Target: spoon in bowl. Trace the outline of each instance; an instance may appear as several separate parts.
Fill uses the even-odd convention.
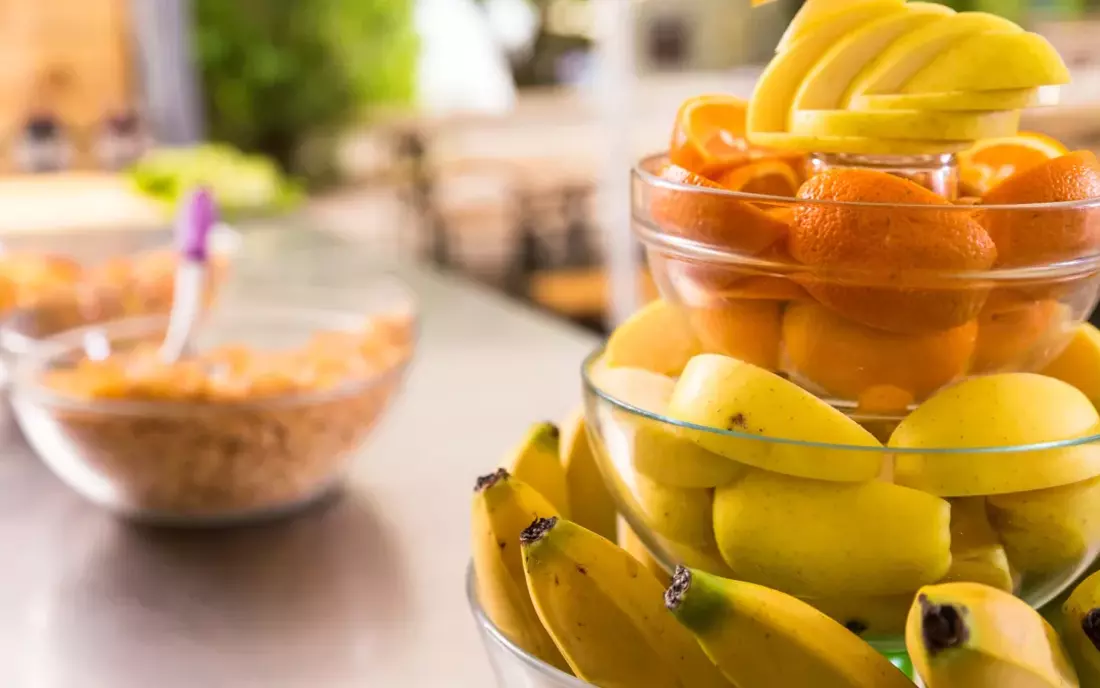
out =
[[[166,363],[171,363],[190,353],[192,346],[192,339],[203,305],[206,286],[209,233],[217,221],[217,210],[213,196],[207,188],[199,187],[188,194],[181,206],[176,225],[176,248],[178,255],[172,303],[167,331],[158,353],[161,360]]]

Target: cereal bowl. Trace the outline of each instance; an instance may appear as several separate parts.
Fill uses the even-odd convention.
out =
[[[668,176],[668,158],[660,155],[641,160],[632,173],[632,221],[634,233],[643,245],[656,285],[665,300],[676,305],[704,351],[734,356],[788,376],[822,398],[874,406],[884,389],[913,404],[967,375],[1040,370],[1064,349],[1077,325],[1090,315],[1100,294],[1100,199],[1012,205],[977,205],[952,202],[925,187],[920,175],[885,174],[877,161],[851,162],[851,167],[870,166],[876,184],[897,185],[891,197],[867,181],[866,188],[848,188],[825,173],[804,182],[798,197],[769,196],[677,182]],[[902,197],[914,197],[912,204],[875,199]],[[834,200],[845,193],[865,200]]]
[[[1038,608],[1076,581],[1100,553],[1100,437],[1092,426],[1082,437],[1025,445],[955,448],[883,446],[870,430],[886,420],[841,413],[818,400],[804,405],[768,406],[781,386],[797,387],[762,370],[753,404],[736,413],[714,395],[692,408],[717,410],[728,422],[722,428],[684,420],[685,401],[705,384],[690,366],[678,381],[643,370],[605,367],[598,349],[582,369],[588,436],[603,476],[621,514],[657,560],[668,570],[679,564],[777,589],[803,599],[885,650],[898,649],[907,612],[919,587],[944,581],[978,581],[1012,593]],[[852,439],[827,442],[796,435],[826,413]],[[762,426],[794,428],[765,435]],[[718,385],[739,385],[715,373]]]
[[[13,373],[12,406],[27,441],[59,477],[83,496],[124,516],[152,522],[190,524],[233,522],[283,513],[316,500],[338,485],[355,451],[359,449],[399,387],[416,339],[411,308],[369,319],[362,314],[276,307],[244,307],[214,312],[203,321],[196,342],[197,355],[173,364],[160,363],[155,350],[168,325],[165,316],[125,319],[69,331],[46,340],[18,360]]]

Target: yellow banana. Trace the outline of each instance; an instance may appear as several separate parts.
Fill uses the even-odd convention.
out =
[[[913,688],[908,678],[872,647],[835,621],[804,602],[775,590],[749,583],[721,578],[679,566],[665,595],[666,604],[676,618],[694,633],[702,646],[730,681],[743,688],[812,686],[816,688]]]
[[[977,583],[957,582],[926,586],[919,591],[908,616],[906,628],[906,645],[914,666],[928,688],[1006,688],[1010,687],[1069,688],[1078,686],[1076,675],[1054,630],[1038,613],[1022,600],[1007,592]]]
[[[1062,636],[1076,669],[1080,682],[1081,688],[1100,688],[1100,571],[1093,574],[1080,583],[1070,596],[1063,608],[1064,624]]]
[[[561,427],[561,445],[562,461],[566,478],[570,515],[575,522],[612,541],[617,539],[617,513],[613,498],[606,486],[588,439],[583,407],[575,410]]]
[[[531,654],[567,672],[568,666],[540,622],[527,590],[520,550],[520,533],[536,518],[556,517],[557,511],[533,488],[509,475],[503,468],[478,479],[472,509],[472,547],[478,599],[487,616],[507,638]]]
[[[894,639],[903,634],[908,611],[914,597],[914,593],[900,593],[892,595],[872,596],[852,596],[804,598],[804,600],[860,637],[869,640],[884,638]]]
[[[524,439],[503,465],[511,475],[533,487],[555,507],[560,515],[570,516],[568,491],[566,474],[559,455],[560,439],[560,432],[557,426],[549,422],[542,422],[532,425]]]
[[[578,677],[603,688],[634,686],[650,688],[730,688],[728,683],[688,632],[662,607],[662,584],[628,553],[605,539],[571,522],[551,518],[538,521],[522,533],[523,561],[532,600],[540,618]]]

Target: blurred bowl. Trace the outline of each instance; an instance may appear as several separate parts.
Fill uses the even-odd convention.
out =
[[[366,332],[367,314],[256,306],[212,312],[202,323],[195,343],[200,351],[232,345],[224,362],[205,362],[197,368],[170,368],[166,378],[145,379],[139,398],[134,398],[129,371],[105,379],[109,397],[67,393],[47,384],[43,377],[89,359],[98,360],[138,347],[160,344],[168,318],[156,316],[120,320],[73,330],[44,340],[15,362],[11,403],[27,441],[62,480],[90,500],[129,518],[168,524],[219,524],[266,517],[290,511],[314,501],[341,482],[353,453],[361,446],[398,389],[415,346],[415,314],[412,302],[390,306],[402,319],[389,321],[382,335],[393,347],[377,366],[364,362],[373,340],[343,337]],[[237,372],[233,351],[281,349],[306,345],[317,332],[335,342],[336,358],[312,358],[313,352],[295,358],[273,378],[265,372]],[[360,356],[358,369],[325,367]],[[189,395],[184,389],[198,375],[200,392]],[[268,384],[277,386],[255,396],[252,391]],[[248,371],[247,353],[241,369]],[[287,388],[284,379],[296,380]]]
[[[499,688],[591,688],[591,684],[563,672],[521,649],[506,637],[487,616],[477,597],[476,574],[472,563],[467,567],[466,584],[467,599]]]
[[[1012,206],[934,205],[809,200],[744,193],[678,183],[661,177],[668,159],[662,155],[642,159],[631,175],[633,232],[644,245],[655,282],[665,300],[678,304],[705,351],[730,355],[782,373],[823,398],[857,403],[883,389],[900,390],[914,402],[965,376],[982,373],[1039,370],[1060,353],[1079,324],[1089,316],[1100,296],[1100,200]],[[813,257],[814,265],[800,263],[791,256]],[[1048,244],[1038,244],[1034,236],[1048,238]]]
[[[677,563],[760,584],[799,596],[884,649],[893,650],[899,645],[906,612],[918,587],[942,580],[977,580],[1009,590],[1037,608],[1064,590],[1094,561],[1100,548],[1100,476],[1086,477],[1070,484],[1038,485],[1027,481],[1049,478],[1047,467],[1080,460],[1092,466],[1100,449],[1100,435],[1034,445],[969,449],[899,449],[785,439],[692,424],[645,410],[599,386],[615,370],[600,366],[600,349],[583,363],[583,389],[590,442],[619,511],[655,558],[670,571]],[[1014,491],[963,498],[944,498],[893,483],[896,475],[957,462],[960,470],[1004,475]],[[813,479],[797,472],[812,469]],[[857,482],[856,472],[870,475]]]

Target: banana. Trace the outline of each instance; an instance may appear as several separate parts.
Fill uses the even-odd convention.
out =
[[[1063,607],[1065,626],[1062,632],[1062,637],[1075,666],[1082,688],[1100,688],[1100,571],[1087,578],[1077,586]]]
[[[503,468],[494,473],[480,477],[477,482],[472,511],[472,547],[478,599],[487,616],[502,633],[522,649],[564,671],[568,671],[568,665],[540,622],[527,590],[520,549],[520,532],[535,519],[553,517],[558,513],[534,488],[509,475]]]
[[[1100,474],[1100,446],[1090,443],[1024,451],[990,451],[994,448],[1076,439],[1092,435],[1100,423],[1100,416],[1084,394],[1063,381],[1031,373],[1005,373],[973,377],[937,392],[901,421],[888,442],[888,447],[911,450],[930,449],[940,451],[898,453],[895,458],[895,482],[945,497],[992,495],[1043,489],[1086,480]],[[943,448],[983,450],[977,451],[943,452]]]
[[[671,580],[669,574],[653,556],[649,550],[632,528],[626,522],[620,522],[618,526],[619,534],[619,546],[632,556],[656,577],[655,578],[663,585],[667,585]]]
[[[1053,574],[1077,567],[1087,558],[1094,557],[1100,547],[1100,476],[1082,482],[1048,489],[992,496],[988,498],[990,519],[1005,547],[1009,560],[1015,568],[1026,574],[1042,575]]]
[[[830,481],[853,482],[871,480],[882,470],[882,452],[776,442],[773,438],[876,448],[883,446],[868,431],[836,409],[791,382],[757,366],[718,354],[702,354],[691,359],[676,384],[668,405],[668,415],[674,419],[718,430],[683,429],[682,434],[708,451],[745,464],[789,475]]]
[[[612,541],[617,539],[617,513],[613,498],[606,486],[588,439],[583,407],[575,410],[562,426],[561,444],[562,462],[565,472],[571,517],[577,523]]]
[[[577,676],[599,687],[645,686],[649,688],[730,688],[725,680],[692,637],[662,606],[662,584],[628,553],[607,540],[571,522],[554,518],[538,520],[522,533],[523,564],[532,601],[545,628],[549,631]]]
[[[804,602],[775,590],[750,583],[721,578],[679,566],[665,595],[666,605],[680,622],[694,633],[706,652],[731,682],[745,688],[767,687],[862,688],[913,688],[909,679],[872,647],[835,621]]]
[[[681,430],[669,423],[622,410],[617,410],[611,414],[613,428],[605,428],[605,432],[620,431],[625,436],[634,470],[664,484],[674,487],[693,488],[713,487],[728,483],[742,474],[744,467],[732,460],[709,452],[682,436]],[[666,413],[675,384],[671,378],[640,369],[616,368],[603,371],[593,378],[600,389],[620,401],[647,412],[660,416]]]
[[[1003,688],[1011,686],[1043,688],[1070,688],[1078,685],[1075,673],[1053,628],[1025,602],[1011,594],[986,585],[966,582],[957,582],[926,586],[919,591],[907,619],[906,644],[916,670],[928,688]]]
[[[557,509],[558,513],[564,516],[570,515],[567,481],[565,471],[559,456],[560,432],[557,426],[549,422],[542,422],[532,425],[524,439],[502,466],[508,470],[511,475],[533,487]]]
[[[986,510],[986,499],[981,497],[951,499],[951,542],[952,564],[941,582],[951,582],[966,581],[986,584],[1008,592],[1014,592],[1014,579],[1005,550],[989,522]]]
[[[715,490],[714,525],[718,549],[739,579],[774,587],[788,593],[806,597],[873,596],[904,593],[940,579],[950,568],[950,505],[943,499],[915,490],[880,481],[857,483],[833,483],[793,477],[752,469],[743,479]]]

